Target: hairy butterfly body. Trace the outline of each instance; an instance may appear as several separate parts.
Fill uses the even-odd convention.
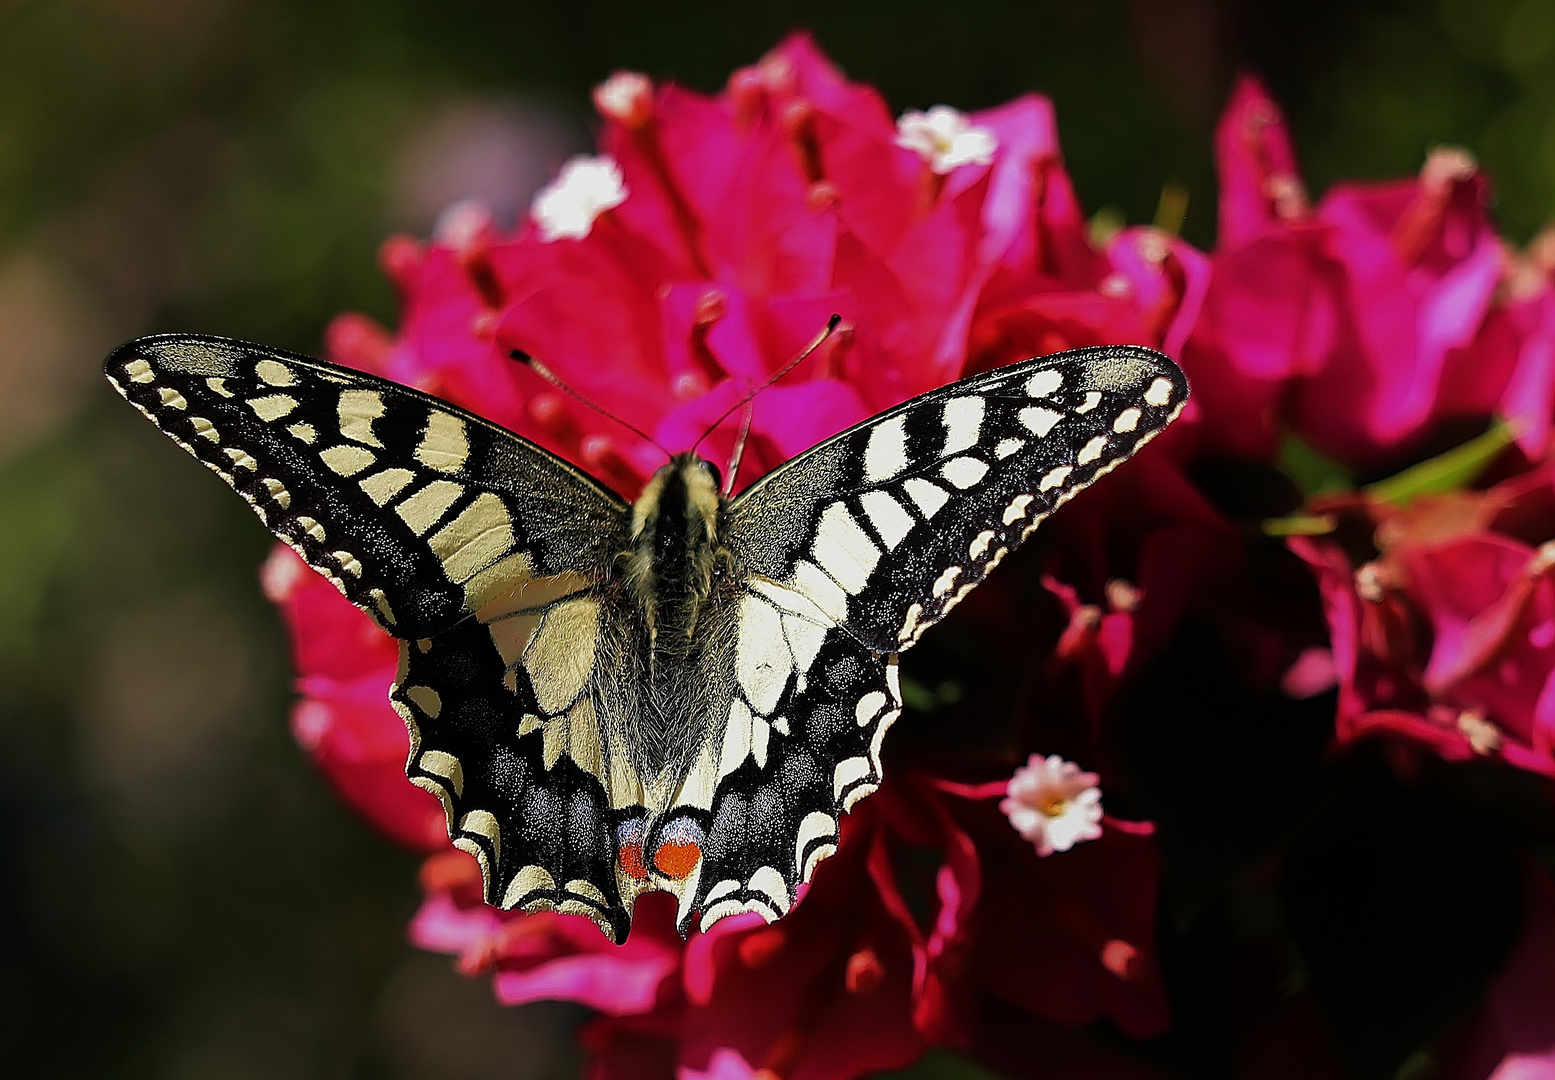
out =
[[[215,337],[164,334],[123,345],[105,365],[113,385],[172,438],[241,493],[269,528],[401,643],[400,670],[390,698],[410,730],[409,778],[442,799],[453,842],[479,859],[490,904],[587,915],[617,942],[628,934],[634,898],[651,889],[676,894],[681,932],[748,910],[776,920],[838,841],[838,817],[881,783],[881,740],[901,709],[896,656],[947,613],[1057,506],[1132,454],[1181,410],[1188,386],[1171,361],[1140,347],[1102,347],[1031,360],[945,386],[862,423],[779,467],[731,501],[721,494],[716,468],[693,454],[675,455],[632,504],[550,452],[467,412],[391,382],[296,355]]]

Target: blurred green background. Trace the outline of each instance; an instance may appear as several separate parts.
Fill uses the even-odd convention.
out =
[[[1469,146],[1496,177],[1501,226],[1519,244],[1555,214],[1555,0],[1277,0],[1103,0],[729,4],[481,4],[465,0],[0,0],[0,1023],[7,1075],[38,1077],[545,1077],[577,1074],[569,1006],[498,1010],[487,989],[404,945],[404,923],[416,905],[415,860],[373,835],[337,803],[286,732],[289,670],[283,633],[254,579],[269,539],[243,505],[114,397],[96,371],[118,341],[153,330],[211,331],[316,352],[328,318],[348,308],[394,323],[394,296],[375,265],[378,242],[395,229],[425,235],[443,205],[482,196],[511,222],[562,158],[587,146],[589,87],[622,66],[711,91],[794,27],[808,27],[851,76],[879,85],[893,107],[990,106],[1034,87],[1055,99],[1070,167],[1085,207],[1149,222],[1165,183],[1191,193],[1183,231],[1201,246],[1214,242],[1211,127],[1236,70],[1262,72],[1287,110],[1314,195],[1337,179],[1409,175],[1438,142]]]

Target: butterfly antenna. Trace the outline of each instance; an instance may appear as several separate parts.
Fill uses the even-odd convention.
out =
[[[744,397],[731,406],[710,426],[701,434],[692,447],[693,451],[725,421],[732,414],[749,403],[762,391],[771,386],[792,370],[807,358],[835,332],[841,321],[840,314],[833,314],[825,327],[798,355],[760,385],[749,390]],[[750,419],[747,415],[746,424],[748,429]],[[742,434],[741,450],[743,448],[744,432]]]
[[[673,458],[672,454],[649,434],[580,393],[564,382],[540,360],[521,350],[515,349],[509,353],[512,359],[526,366],[544,380],[577,402],[625,428],[665,454],[666,458]]]
[[[725,498],[731,496],[746,446],[753,419],[754,405],[753,401],[747,400],[746,406],[741,425],[727,468],[722,492]]]

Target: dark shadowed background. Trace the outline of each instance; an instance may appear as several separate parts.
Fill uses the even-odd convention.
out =
[[[122,339],[156,330],[211,331],[313,353],[332,314],[357,308],[393,325],[394,295],[375,264],[378,242],[393,230],[424,235],[447,203],[479,196],[511,223],[564,157],[589,145],[589,88],[620,67],[712,91],[793,28],[808,28],[851,76],[880,86],[894,110],[943,102],[978,109],[1036,88],[1055,99],[1069,168],[1087,212],[1147,223],[1167,185],[1189,193],[1183,233],[1203,247],[1215,240],[1211,128],[1236,71],[1261,72],[1287,111],[1314,195],[1334,180],[1411,174],[1439,142],[1473,149],[1497,181],[1499,223],[1519,243],[1555,214],[1555,0],[1278,0],[1095,0],[730,4],[412,2],[403,0],[0,0],[0,1027],[8,1076],[549,1078],[577,1073],[571,1006],[499,1010],[487,989],[404,944],[404,924],[416,905],[415,860],[374,835],[339,805],[287,733],[289,667],[281,627],[255,584],[269,538],[239,501],[114,397],[98,374],[101,357]]]

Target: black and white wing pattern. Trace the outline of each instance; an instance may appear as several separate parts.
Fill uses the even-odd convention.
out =
[[[400,672],[391,699],[411,730],[408,777],[443,800],[453,841],[478,858],[486,875],[487,901],[506,907],[544,907],[588,915],[617,940],[625,936],[630,916],[618,892],[610,827],[609,752],[599,732],[590,698],[602,617],[595,593],[605,565],[622,542],[629,509],[619,497],[559,458],[476,416],[403,386],[297,355],[221,338],[167,334],[131,342],[111,355],[105,369],[114,386],[161,429],[242,495],[268,527],[402,643]]]
[[[1182,409],[1188,386],[1171,362],[1147,349],[1113,346],[1041,358],[965,380],[917,398],[841,434],[779,468],[724,508],[694,455],[676,456],[632,509],[611,491],[552,454],[474,415],[393,383],[288,353],[210,336],[164,335],[128,343],[106,362],[113,385],[166,433],[241,494],[270,529],[401,642],[401,666],[390,698],[410,730],[409,778],[442,799],[453,841],[480,861],[489,904],[587,915],[617,942],[628,934],[634,898],[648,888],[676,892],[682,931],[746,910],[780,918],[819,862],[836,849],[840,815],[881,783],[881,740],[901,709],[896,656],[946,613],[1060,504],[1136,451]],[[672,679],[655,683],[640,591],[634,600],[614,570],[639,537],[632,522],[658,516],[714,523],[737,575],[714,597]],[[648,745],[638,721],[675,714],[684,746]],[[709,485],[706,501],[690,498],[687,480]]]
[[[423,638],[474,612],[520,581],[599,565],[610,555],[628,511],[624,501],[575,467],[481,418],[406,387],[309,358],[219,337],[167,334],[131,341],[108,358],[105,371],[116,389],[175,441],[244,496],[266,526],[396,638]]]
[[[1189,395],[1185,377],[1168,359],[1141,347],[1098,347],[1041,358],[982,374],[918,397],[842,433],[773,471],[735,500],[729,513],[729,545],[751,578],[741,607],[736,666],[739,690],[731,712],[698,896],[705,926],[719,915],[753,909],[772,919],[783,912],[820,859],[836,849],[838,816],[881,783],[881,739],[901,710],[895,659],[977,585],[1057,507],[1130,456],[1174,419]]]

